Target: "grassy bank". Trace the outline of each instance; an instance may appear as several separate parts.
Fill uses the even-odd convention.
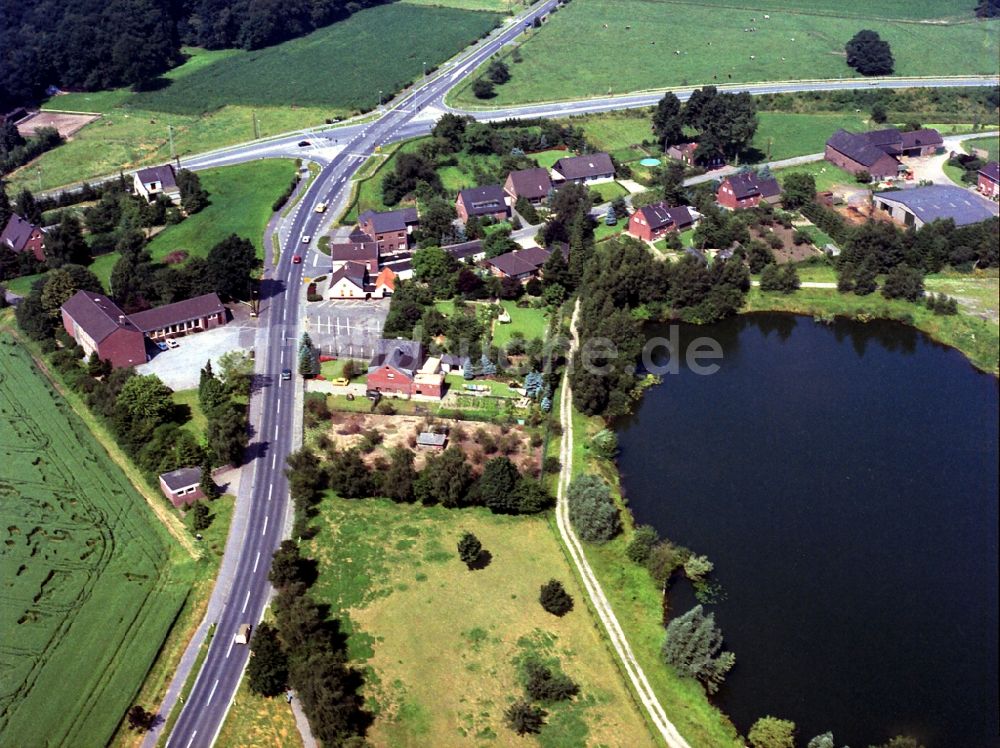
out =
[[[282,696],[269,699],[251,693],[245,676],[241,682],[234,701],[220,732],[216,744],[222,748],[241,748],[252,745],[256,748],[299,748],[302,744],[290,706]]]
[[[576,699],[546,707],[550,713],[538,741],[545,746],[612,745],[655,745],[617,670],[611,653],[583,603],[583,593],[546,518],[498,516],[481,509],[460,510],[395,504],[382,500],[346,501],[329,495],[321,504],[320,534],[305,547],[304,554],[319,560],[320,576],[313,593],[331,604],[335,615],[349,616],[349,654],[366,669],[366,695],[377,716],[368,738],[376,745],[459,745],[474,741],[518,746],[524,742],[503,724],[502,712],[522,692],[513,660],[528,654],[557,659],[562,670],[582,686]],[[576,608],[562,619],[551,616],[538,605],[538,587],[552,577],[560,579],[577,602]],[[458,560],[454,546],[463,530],[475,533],[493,557],[486,568],[472,572]],[[419,632],[414,632],[413,620],[420,620]]]
[[[519,47],[523,61],[510,65],[512,77],[489,103],[501,105],[602,95],[669,86],[780,80],[854,77],[856,73],[844,63],[844,44],[861,28],[872,28],[892,45],[896,76],[996,73],[999,50],[997,21],[975,22],[970,4],[956,0],[938,3],[882,3],[876,8],[860,1],[811,3],[804,0],[772,0],[762,9],[717,2],[709,5],[682,0],[668,0],[652,3],[641,0],[623,0],[613,3],[573,2],[553,15],[543,28],[529,35]],[[482,105],[465,85],[455,96],[456,103]],[[956,23],[914,23],[923,18],[962,20]],[[585,49],[586,64],[580,64],[580,49]]]

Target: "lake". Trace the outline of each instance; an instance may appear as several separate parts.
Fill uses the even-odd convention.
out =
[[[715,700],[744,734],[758,717],[770,714],[795,721],[802,746],[812,736],[832,729],[838,744],[862,748],[903,732],[919,738],[929,748],[998,746],[998,380],[975,370],[960,353],[937,344],[913,328],[890,322],[824,324],[790,314],[745,315],[713,326],[679,328],[682,345],[695,336],[713,337],[725,354],[715,375],[697,375],[685,366],[646,393],[635,414],[618,425],[623,486],[637,522],[655,526],[661,535],[710,558],[724,595],[709,606],[737,662]],[[670,594],[671,612],[679,615],[697,603],[688,584],[681,583]],[[666,327],[650,327],[649,334],[667,336]]]

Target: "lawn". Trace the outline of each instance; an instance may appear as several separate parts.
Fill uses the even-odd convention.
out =
[[[319,561],[319,579],[311,591],[347,624],[350,660],[366,670],[365,696],[376,717],[368,737],[373,745],[407,746],[480,744],[521,745],[525,742],[503,725],[502,710],[522,693],[514,660],[533,654],[555,664],[580,685],[581,694],[569,702],[546,706],[549,715],[537,741],[544,746],[617,745],[656,745],[624,684],[608,647],[596,627],[550,521],[545,518],[499,516],[479,508],[461,510],[396,504],[383,500],[347,501],[328,496],[320,505],[319,534],[305,546],[304,554]],[[537,602],[539,586],[554,576],[563,582],[577,606],[561,619],[546,613]],[[471,571],[456,557],[455,544],[463,531],[474,532],[492,558],[484,569]]]
[[[602,113],[575,118],[570,122],[575,126],[582,127],[588,141],[600,150],[611,153],[621,152],[654,137],[651,124],[652,110],[647,108]]]
[[[4,470],[2,512],[7,541],[0,559],[0,578],[4,579],[4,603],[0,608],[0,665],[5,673],[0,693],[0,745],[106,745],[136,695],[191,587],[176,546],[138,493],[68,405],[39,374],[25,349],[5,335],[0,341],[0,448]]]
[[[622,197],[628,195],[628,191],[621,185],[614,181],[590,185],[589,186],[590,191],[600,194],[601,202],[609,202],[618,197]]]
[[[556,161],[566,157],[570,157],[574,155],[573,153],[565,150],[550,149],[545,151],[536,152],[528,154],[528,157],[536,161],[540,167],[547,168],[552,168]]]
[[[750,148],[757,153],[748,154],[750,161],[772,161],[815,153],[822,153],[827,139],[839,128],[856,132],[868,130],[866,113],[820,114],[805,114],[770,112],[758,112],[758,128]]]
[[[815,162],[773,170],[773,174],[781,181],[791,173],[807,173],[813,175],[816,183],[817,191],[831,191],[838,187],[856,188],[860,187],[851,174],[824,160],[820,160]]]
[[[186,418],[181,427],[190,431],[199,441],[203,440],[206,433],[207,419],[201,407],[199,400],[199,393],[197,389],[175,391],[173,395],[173,402],[177,407],[185,412]]]
[[[249,239],[256,246],[258,257],[263,258],[263,235],[268,222],[272,215],[271,205],[287,186],[295,171],[294,163],[287,160],[264,160],[199,172],[201,183],[210,196],[211,204],[200,212],[186,219],[182,223],[168,227],[154,238],[148,246],[154,260],[160,260],[172,251],[185,250],[192,256],[204,257],[214,245],[233,234]]]
[[[599,218],[594,233],[595,242],[603,241],[619,234],[627,228],[627,219],[619,219],[616,224],[610,226],[605,223],[603,218]]]
[[[507,345],[516,332],[522,333],[525,340],[530,340],[535,338],[544,339],[546,333],[548,322],[545,310],[533,308],[519,308],[514,301],[502,301],[502,305],[511,318],[511,322],[502,324],[494,321],[493,332],[493,344],[499,347]]]
[[[320,365],[320,372],[322,377],[329,381],[343,376],[344,367],[349,359],[344,358],[330,361],[323,361]],[[354,361],[358,374],[349,381],[356,383],[366,381],[368,363],[365,361]]]
[[[729,10],[686,0],[592,2],[573,2],[554,14],[541,30],[527,35],[519,47],[523,62],[510,65],[512,80],[497,88],[497,96],[489,101],[490,106],[597,96],[668,87],[778,80],[857,77],[845,63],[844,45],[861,27],[875,30],[891,44],[896,63],[895,75],[996,74],[1000,52],[1000,21],[973,22],[972,5],[964,0],[879,3],[875,11],[871,3],[859,2],[765,0],[751,8],[733,3]],[[483,105],[471,93],[471,80],[454,94],[454,104]],[[924,16],[962,18],[966,23],[932,24],[911,22]],[[581,47],[586,49],[586,64],[579,64]]]
[[[972,148],[976,148],[983,149],[988,151],[988,161],[995,161],[1000,159],[1000,138],[996,137],[988,137],[966,140],[962,144],[966,151],[971,153]]]

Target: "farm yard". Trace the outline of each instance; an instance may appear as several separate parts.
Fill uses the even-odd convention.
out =
[[[541,101],[572,99],[656,88],[778,80],[857,77],[855,71],[845,64],[844,44],[861,28],[872,28],[891,44],[896,63],[895,75],[996,74],[1000,48],[999,21],[975,21],[970,4],[961,0],[879,3],[877,12],[861,0],[810,2],[803,0],[768,0],[752,9],[724,3],[709,6],[684,0],[596,2],[585,0],[567,5],[519,46],[522,62],[509,64],[512,80],[496,88],[496,97],[485,103],[471,95],[471,80],[452,95],[452,104],[498,106]],[[581,40],[586,40],[587,65],[578,64]],[[948,23],[917,22],[924,18],[949,19]]]
[[[1,485],[4,544],[0,553],[0,666],[5,674],[0,692],[0,747],[37,745],[38,725],[46,724],[47,746],[103,745],[108,742],[143,681],[191,587],[177,572],[174,546],[145,503],[78,418],[36,370],[26,350],[6,334],[0,340],[0,456],[6,467]]]
[[[611,654],[585,608],[584,597],[548,518],[493,515],[488,510],[397,504],[381,499],[347,500],[328,495],[320,505],[319,534],[303,546],[303,554],[319,561],[319,578],[312,590],[318,600],[331,604],[333,615],[344,619],[351,662],[365,670],[365,692],[377,717],[367,736],[373,745],[410,746],[454,746],[471,744],[522,745],[526,742],[503,724],[503,710],[523,693],[517,668],[529,655],[556,666],[580,685],[580,695],[569,701],[545,704],[549,715],[537,741],[542,746],[616,745],[644,746],[653,744],[643,719],[620,678]],[[547,614],[538,603],[539,587],[553,577],[561,580],[579,608],[560,618]],[[474,533],[493,557],[485,567],[472,572],[456,557],[455,544],[465,530]],[[420,622],[420,635],[414,635],[414,620]]]

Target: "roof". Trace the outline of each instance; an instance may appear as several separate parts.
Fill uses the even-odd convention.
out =
[[[341,280],[347,280],[359,289],[364,290],[365,280],[367,272],[367,266],[361,263],[349,261],[332,273],[329,282],[329,287],[332,287]]]
[[[515,171],[511,171],[508,176],[513,190],[516,196],[531,199],[545,198],[548,194],[552,187],[551,179],[547,169],[540,167]]]
[[[870,167],[886,156],[893,157],[883,149],[875,145],[863,134],[857,134],[839,128],[828,140],[825,144],[865,167]]]
[[[329,244],[331,262],[360,262],[377,261],[379,256],[377,243],[369,240],[368,235],[362,234],[364,241],[352,241],[345,243]]]
[[[382,233],[394,231],[404,231],[409,224],[413,224],[418,222],[417,208],[405,208],[397,210],[384,212],[366,211],[359,216],[359,224],[364,224],[371,221],[373,232]]]
[[[170,164],[140,169],[136,174],[142,184],[147,185],[157,181],[161,183],[163,191],[173,188],[177,188],[175,176],[173,167]]]
[[[447,436],[448,435],[430,432],[420,432],[417,437],[417,446],[424,446],[443,447],[447,441]]]
[[[639,208],[636,212],[640,214],[650,228],[655,230],[672,225],[687,225],[694,222],[694,218],[687,206],[669,207],[666,202],[659,202]]]
[[[443,248],[451,257],[457,260],[463,260],[483,253],[482,241],[478,239],[443,247]]]
[[[666,152],[669,154],[676,153],[681,155],[688,154],[693,154],[697,147],[697,142],[688,142],[686,143],[676,144],[668,147]]]
[[[32,232],[40,228],[20,216],[16,214],[12,214],[7,223],[0,234],[0,241],[4,242],[15,252],[20,252],[24,250],[31,236]]]
[[[614,173],[614,167],[610,157],[607,153],[600,152],[576,157],[562,158],[555,162],[553,169],[567,179],[584,179],[602,176]]]
[[[375,287],[383,286],[390,291],[394,291],[395,289],[396,273],[389,267],[383,267],[378,274],[375,280]]]
[[[129,319],[138,329],[145,333],[166,328],[171,325],[205,317],[224,312],[225,308],[216,293],[212,292],[204,295],[147,310],[130,315]]]
[[[418,341],[399,339],[378,339],[376,343],[375,352],[370,362],[368,372],[383,366],[389,366],[402,372],[412,378],[424,359],[423,345]]]
[[[482,215],[495,213],[499,211],[506,211],[507,207],[504,190],[499,184],[494,184],[460,190],[459,199],[465,207],[466,211],[469,215]]]
[[[141,332],[130,319],[111,299],[99,293],[87,291],[79,291],[69,299],[61,307],[73,320],[95,343],[99,343],[119,329],[124,329],[135,332]]]
[[[200,483],[202,471],[200,467],[187,467],[161,474],[159,477],[171,492],[175,492],[182,489],[191,487]]]
[[[995,204],[978,196],[974,193],[956,186],[932,185],[910,189],[875,193],[874,197],[884,201],[891,201],[900,204],[922,221],[926,223],[939,219],[952,219],[958,227],[987,220],[997,215],[998,209]]]
[[[978,173],[986,177],[994,182],[1000,182],[1000,163],[993,161],[987,163],[980,169]]]
[[[457,367],[464,366],[469,360],[469,356],[460,356],[455,354],[445,353],[440,356],[440,360],[443,365],[447,365],[453,367]]]
[[[871,131],[861,134],[869,143],[884,149],[888,152],[893,150],[897,147],[902,144],[903,138],[902,132],[895,128],[886,128],[886,129]]]
[[[902,133],[902,146],[903,150],[919,147],[938,146],[943,144],[943,138],[937,130],[931,129],[919,129]]]
[[[775,178],[761,178],[756,172],[748,171],[728,176],[724,181],[729,183],[737,200],[758,195],[762,197],[773,197],[781,193],[780,186]]]
[[[539,247],[533,247],[527,249],[515,250],[487,260],[488,263],[505,275],[514,277],[534,273],[543,265],[550,255],[550,252]]]

